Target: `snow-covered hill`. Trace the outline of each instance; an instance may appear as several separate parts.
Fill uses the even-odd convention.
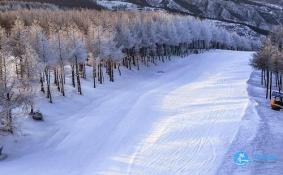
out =
[[[65,0],[61,1],[51,0],[29,0],[9,1],[10,0],[1,2],[2,6],[0,7],[0,11],[24,8],[32,9],[37,8],[45,8],[52,7],[51,9],[61,8],[65,9],[72,8],[105,9],[114,10],[145,11],[167,11],[175,13],[179,13],[187,15],[191,15],[199,18],[208,20],[215,21],[218,25],[238,34],[254,40],[259,40],[262,35],[267,35],[270,30],[275,26],[283,23],[283,6],[281,2],[273,1],[268,2],[265,0],[232,0],[228,1],[224,0]],[[39,3],[33,3],[35,2],[41,2]]]
[[[53,0],[19,0],[17,1],[32,2],[39,2],[55,4],[62,8],[81,8],[100,9],[102,8],[114,10],[134,10],[157,11],[167,11],[188,14],[202,18],[218,20],[234,24],[235,23],[248,26],[257,32],[265,35],[273,26],[283,24],[283,5],[282,1],[272,0],[63,0],[59,1]]]
[[[282,14],[283,7],[282,2],[278,1],[268,2],[261,0],[229,0],[231,1],[223,0],[144,0],[145,2],[141,4],[139,3],[138,9],[142,9],[142,7],[151,7],[151,9],[160,10],[166,10],[176,12],[182,12],[203,18],[214,19],[227,22],[235,22],[241,24],[245,24],[257,30],[261,33],[265,33],[264,29],[265,30],[269,30],[276,25],[283,24],[283,12]],[[110,7],[106,5],[108,1],[110,5],[113,0],[103,0],[103,4],[101,4],[101,0],[97,0],[96,2],[101,5],[107,8],[113,9],[117,9],[117,4],[128,2],[126,3],[136,4],[135,1],[129,0],[114,0],[116,6]],[[127,6],[128,9],[132,7],[132,4]]]
[[[86,95],[80,96],[75,93],[68,93],[73,95],[63,98],[59,96],[53,98],[56,105],[50,104],[44,99],[38,99],[40,109],[45,115],[45,121],[41,123],[36,123],[26,118],[15,136],[0,138],[5,147],[5,152],[9,154],[9,158],[5,161],[0,163],[1,174],[26,175],[112,175],[165,175],[200,174],[207,175],[214,174],[223,161],[224,156],[238,131],[249,102],[249,98],[246,87],[251,71],[249,64],[252,52],[222,51],[211,51],[203,54],[193,55],[170,62],[137,71],[123,70],[123,76],[119,77],[115,83],[109,83],[96,89],[92,89],[92,84],[90,79],[82,82],[84,91]]]
[[[175,2],[187,7],[191,13],[205,17],[223,20],[233,21],[242,23],[249,24],[256,27],[264,29],[270,29],[271,26],[281,24],[283,23],[282,7],[283,6],[279,4],[276,6],[269,3],[259,3],[255,0],[254,1],[246,0],[233,0],[229,1],[221,0],[175,0]]]

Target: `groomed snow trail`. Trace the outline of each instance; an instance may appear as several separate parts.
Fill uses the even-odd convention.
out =
[[[65,98],[57,98],[54,105],[47,104],[44,100],[40,101],[41,109],[46,115],[46,122],[35,124],[29,120],[25,121],[23,128],[24,136],[1,138],[10,156],[6,161],[0,163],[1,174],[26,175],[143,175],[211,175],[215,174],[236,134],[249,101],[247,90],[247,84],[251,71],[248,63],[252,52],[220,51],[216,50],[197,55],[191,55],[186,58],[173,61],[136,72],[129,71],[113,84],[107,84],[95,90],[91,89],[91,81],[85,81],[83,89],[85,95],[81,97],[76,95]]]

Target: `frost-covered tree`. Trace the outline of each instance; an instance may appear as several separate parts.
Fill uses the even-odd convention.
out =
[[[0,94],[0,112],[1,116],[0,120],[0,129],[6,131],[13,133],[13,120],[14,116],[13,113],[13,109],[17,108],[21,108],[23,112],[28,110],[26,109],[33,109],[34,87],[33,83],[36,78],[36,60],[37,56],[31,46],[27,43],[21,43],[25,41],[15,29],[13,29],[12,37],[7,38],[4,30],[0,28]],[[17,69],[20,65],[20,71]],[[15,48],[11,48],[11,46],[15,46]]]
[[[65,50],[67,50],[69,54],[69,63],[71,64],[72,70],[72,78],[73,86],[75,86],[75,81],[74,74],[76,74],[77,85],[78,91],[81,95],[82,93],[80,77],[79,65],[80,65],[84,64],[87,59],[87,49],[85,44],[82,39],[83,35],[77,27],[78,26],[72,25],[70,25],[68,29],[69,37],[70,37],[67,44],[66,43],[67,47]]]
[[[283,39],[282,28],[276,28],[271,34],[271,35],[266,38],[263,43],[263,45],[260,50],[256,53],[251,61],[251,64],[254,68],[262,71],[261,78],[261,82],[266,88],[266,98],[271,98],[273,86],[274,83],[276,88],[277,87],[279,91],[282,91],[282,87],[283,61],[283,56],[281,42]]]
[[[67,49],[67,43],[64,39],[66,38],[66,30],[64,25],[63,27],[60,23],[59,25],[54,24],[50,24],[49,27],[50,33],[50,46],[53,52],[53,59],[55,62],[55,64],[56,66],[54,71],[55,73],[54,83],[57,85],[58,92],[59,90],[61,92],[64,97],[65,95],[65,70],[64,66],[65,66],[67,61],[69,57],[68,58],[69,53]]]
[[[31,38],[30,39],[32,47],[33,47],[37,54],[38,58],[38,69],[40,76],[41,90],[44,94],[46,91],[46,96],[49,100],[50,103],[52,103],[51,83],[50,84],[51,78],[51,71],[54,64],[53,57],[53,53],[50,47],[50,44],[45,32],[41,26],[39,25],[37,21],[36,21],[32,24],[31,28],[30,33]],[[44,81],[46,84],[46,89],[44,86]]]

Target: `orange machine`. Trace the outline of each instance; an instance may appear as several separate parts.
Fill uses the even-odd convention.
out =
[[[280,111],[282,108],[283,110],[283,103],[282,101],[283,97],[283,93],[277,91],[273,91],[272,94],[273,99],[271,101],[271,107],[273,110]]]

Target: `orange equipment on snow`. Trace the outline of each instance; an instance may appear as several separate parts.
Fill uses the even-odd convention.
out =
[[[271,108],[274,110],[281,111],[279,110],[283,109],[283,102],[279,100],[283,100],[282,99],[283,97],[283,93],[277,91],[273,91],[272,94],[272,96],[275,98],[271,100]],[[277,99],[278,97],[279,99],[278,101]]]

